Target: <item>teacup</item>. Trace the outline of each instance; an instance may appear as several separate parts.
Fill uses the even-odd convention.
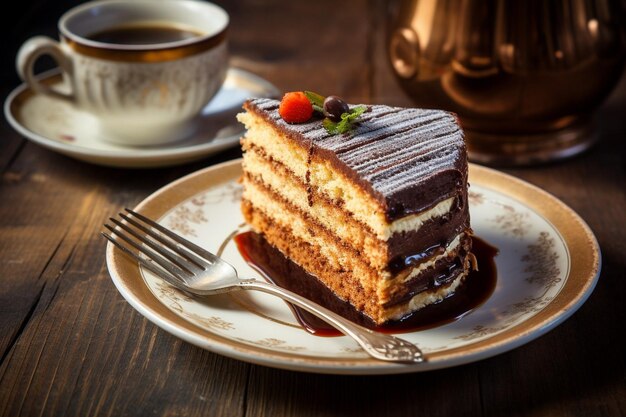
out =
[[[213,4],[197,0],[101,0],[82,4],[66,12],[59,20],[60,43],[48,37],[38,36],[27,40],[18,51],[17,70],[21,77],[33,91],[67,101],[96,116],[106,137],[118,144],[140,146],[161,144],[181,139],[194,131],[193,120],[218,91],[225,78],[228,65],[226,34],[229,18],[223,9]],[[34,64],[41,55],[49,55],[57,62],[70,91],[52,88],[40,82],[34,73]]]

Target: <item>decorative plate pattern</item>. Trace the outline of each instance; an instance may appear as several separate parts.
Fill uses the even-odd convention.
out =
[[[587,226],[574,212],[552,196],[527,183],[488,168],[470,165],[471,192],[469,196],[472,227],[476,235],[500,250],[496,260],[498,273],[497,284],[493,294],[483,305],[455,322],[428,330],[401,334],[403,338],[417,343],[427,355],[426,363],[414,365],[388,364],[371,359],[348,337],[320,337],[309,334],[298,325],[287,305],[279,299],[262,293],[241,292],[203,298],[188,295],[171,287],[121,254],[110,245],[107,249],[107,262],[112,278],[122,295],[139,311],[159,326],[185,340],[212,351],[249,362],[282,368],[324,373],[371,374],[414,372],[453,366],[489,357],[517,347],[549,331],[568,317],[584,302],[593,289],[600,272],[600,252],[595,238]],[[179,180],[158,191],[141,203],[136,209],[221,256],[235,266],[241,277],[259,276],[240,256],[232,237],[245,226],[239,209],[241,190],[238,181],[241,163],[237,160],[197,172]]]

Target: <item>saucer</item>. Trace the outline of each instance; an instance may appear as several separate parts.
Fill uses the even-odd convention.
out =
[[[260,77],[242,69],[230,68],[221,89],[195,120],[198,125],[196,133],[180,141],[153,147],[133,147],[117,145],[107,140],[99,128],[97,119],[91,114],[63,101],[47,96],[35,93],[27,86],[23,84],[12,91],[5,101],[4,110],[7,119],[13,128],[28,139],[44,147],[76,159],[104,166],[132,168],[146,168],[178,165],[200,159],[237,145],[244,130],[243,126],[235,118],[245,100],[254,97],[279,97],[280,93],[276,87]],[[41,82],[61,88],[65,87],[60,73],[55,70],[40,75]]]

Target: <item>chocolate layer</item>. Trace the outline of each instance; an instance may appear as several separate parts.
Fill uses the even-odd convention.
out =
[[[465,261],[471,246],[471,238],[468,234],[462,241],[460,249],[451,257],[438,260],[433,267],[429,269],[409,280],[400,288],[395,290],[392,298],[384,304],[384,309],[408,302],[411,298],[420,293],[448,285],[462,273],[464,272],[467,266]]]
[[[268,99],[253,99],[244,104],[245,109],[258,115],[266,120],[279,132],[291,138],[308,151],[311,159],[319,157],[330,161],[334,168],[353,181],[379,201],[390,221],[425,210],[454,195],[466,193],[467,169],[466,152],[462,133],[453,114],[438,110],[398,108],[380,105],[371,106],[371,111],[362,114],[358,127],[347,135],[329,135],[318,118],[302,124],[287,124],[278,114],[279,101]]]

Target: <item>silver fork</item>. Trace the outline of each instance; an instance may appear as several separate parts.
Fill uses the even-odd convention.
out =
[[[411,363],[423,362],[424,358],[420,349],[413,344],[394,336],[375,332],[354,323],[311,301],[285,289],[263,281],[239,278],[236,269],[224,260],[173,232],[141,214],[129,209],[125,209],[130,215],[119,213],[124,222],[113,218],[109,219],[115,226],[104,224],[111,234],[101,233],[113,244],[146,268],[173,286],[185,291],[200,295],[209,295],[225,293],[236,290],[257,290],[274,295],[305,309],[319,317],[346,335],[351,337],[372,357],[385,361]]]

